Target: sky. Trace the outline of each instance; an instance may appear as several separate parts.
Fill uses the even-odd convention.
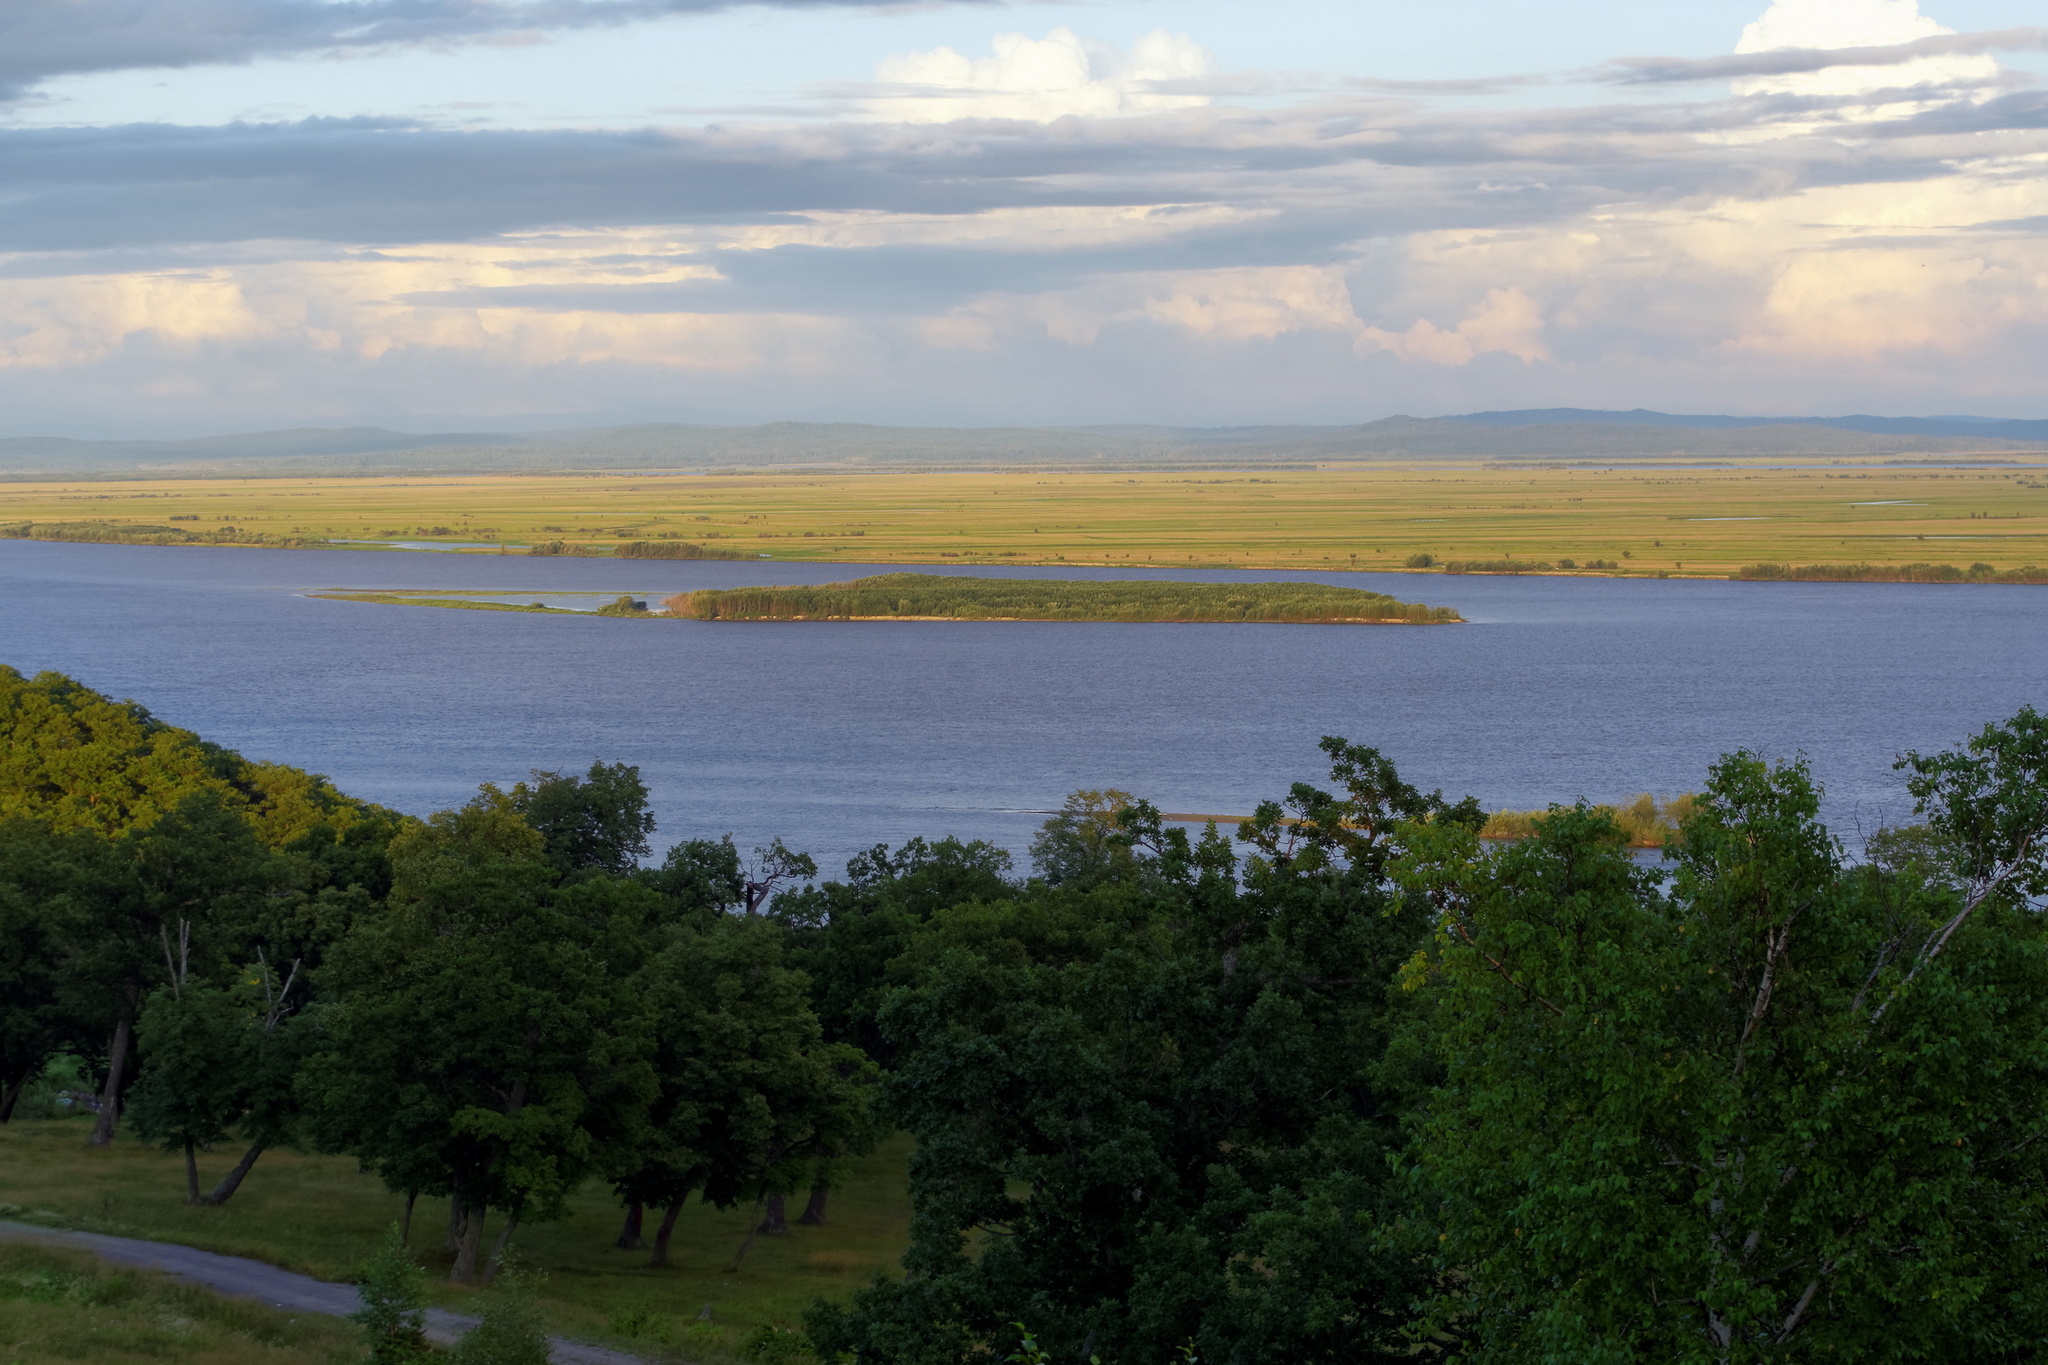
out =
[[[1260,0],[1078,0],[1074,3],[648,0],[11,0],[0,8],[0,435],[169,436],[304,425],[523,430],[630,422],[860,421],[926,425],[1338,423],[1505,408],[1569,406],[1733,413],[2048,416],[2048,36],[2037,0]]]

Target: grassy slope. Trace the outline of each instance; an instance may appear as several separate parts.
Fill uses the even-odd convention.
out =
[[[0,1241],[0,1357],[10,1365],[51,1365],[82,1361],[107,1365],[349,1365],[360,1358],[358,1333],[351,1325],[316,1315],[295,1316],[242,1300],[229,1300],[148,1272],[108,1267],[88,1254]]]
[[[426,480],[306,479],[0,484],[0,521],[98,519],[160,524],[175,510],[260,533],[347,538],[566,540],[604,548],[665,533],[782,560],[888,563],[991,563],[1307,569],[1394,569],[1418,551],[1452,559],[1619,560],[1628,571],[1725,575],[1748,563],[1989,562],[2002,569],[2048,562],[2048,474],[2033,468],[1998,473],[1854,467],[1784,470],[1761,467],[1588,471],[1382,466],[1244,474],[941,473],[828,475],[787,473],[690,478],[465,476]]]
[[[693,1203],[679,1220],[670,1270],[649,1270],[646,1255],[611,1249],[622,1214],[600,1184],[572,1199],[566,1219],[520,1228],[515,1244],[529,1264],[548,1275],[541,1301],[551,1330],[581,1339],[633,1346],[614,1326],[625,1313],[651,1314],[694,1354],[728,1354],[760,1322],[795,1324],[813,1297],[843,1295],[894,1264],[908,1236],[907,1140],[899,1138],[849,1166],[847,1183],[834,1193],[826,1227],[795,1226],[802,1199],[793,1200],[791,1236],[758,1238],[738,1274],[724,1273],[752,1220],[749,1208],[723,1212]],[[259,1259],[327,1279],[347,1279],[402,1210],[402,1201],[344,1159],[284,1152],[266,1154],[231,1204],[216,1210],[184,1206],[181,1160],[123,1138],[110,1149],[88,1149],[83,1120],[54,1120],[0,1126],[0,1201],[53,1215],[65,1226],[180,1243]],[[422,1199],[415,1213],[412,1242],[431,1271],[445,1271],[448,1259],[439,1247],[447,1216],[446,1202]],[[429,1282],[434,1302],[457,1309],[469,1307],[472,1293],[436,1275]],[[231,1162],[225,1151],[203,1160],[205,1179]],[[714,1310],[711,1329],[693,1326],[706,1304]]]

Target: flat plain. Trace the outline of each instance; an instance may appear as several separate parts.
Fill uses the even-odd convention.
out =
[[[494,547],[554,540],[601,555],[636,540],[682,539],[771,560],[1325,570],[1401,569],[1411,557],[1615,564],[1614,573],[1722,576],[1750,563],[1987,563],[2001,570],[2048,563],[2048,465],[1910,468],[1870,463],[1788,467],[1782,463],[1604,469],[1411,464],[1233,472],[970,472],[525,475],[26,482],[0,484],[0,522],[94,521],[338,540]]]

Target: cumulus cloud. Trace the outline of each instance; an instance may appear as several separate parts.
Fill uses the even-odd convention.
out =
[[[1868,49],[1902,45],[1954,36],[1955,31],[1920,13],[1918,0],[1775,0],[1768,10],[1744,29],[1734,51],[1739,55],[1788,50]],[[1733,82],[1739,95],[1781,94],[1840,96],[1917,86],[1948,86],[1987,82],[1998,76],[1996,59],[1982,53],[1950,52],[1911,56],[1895,65],[1840,64],[1810,71],[1748,75]]]
[[[869,95],[866,108],[875,117],[906,122],[942,122],[969,117],[1047,121],[1069,116],[1098,117],[1195,107],[1208,103],[1208,96],[1183,92],[1174,85],[1211,76],[1217,68],[1212,54],[1186,36],[1158,29],[1139,38],[1127,52],[1085,39],[1063,26],[1039,40],[1014,32],[996,35],[989,57],[970,58],[948,47],[890,57],[877,68],[880,87]]]
[[[1505,353],[1528,363],[1552,358],[1543,341],[1545,323],[1537,304],[1518,287],[1495,288],[1453,328],[1443,329],[1426,319],[1419,319],[1403,332],[1390,332],[1375,326],[1361,329],[1360,342],[1392,353],[1404,359],[1455,367],[1464,366],[1485,353]]]

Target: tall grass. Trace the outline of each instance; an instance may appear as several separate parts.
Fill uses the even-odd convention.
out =
[[[2030,565],[2021,568],[2002,571],[1987,563],[1977,562],[1964,569],[1951,564],[1935,564],[1920,562],[1903,565],[1823,564],[1799,566],[1771,563],[1748,564],[1733,576],[1740,580],[1767,581],[1838,581],[1863,582],[2048,584],[2048,569]]]
[[[702,620],[785,620],[922,619],[1154,622],[1379,623],[1435,624],[1462,620],[1454,610],[1400,602],[1389,595],[1307,582],[1235,584],[1132,580],[1106,581],[970,578],[902,573],[816,586],[765,586],[681,593],[666,600],[671,615]]]

